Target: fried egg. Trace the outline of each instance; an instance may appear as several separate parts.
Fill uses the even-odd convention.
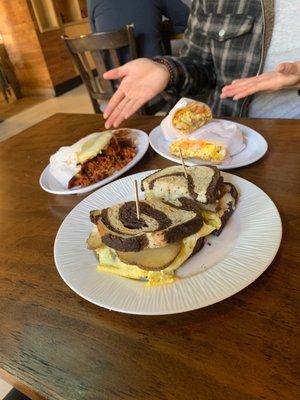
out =
[[[180,250],[176,257],[165,269],[157,271],[148,271],[142,269],[136,265],[126,264],[120,260],[115,250],[110,248],[102,243],[100,247],[95,250],[99,258],[98,270],[102,272],[106,272],[132,279],[141,280],[146,280],[146,286],[155,286],[174,282],[176,278],[175,272],[192,254],[196,244],[199,238],[209,235],[215,228],[215,226],[204,223],[201,229],[196,233],[182,240]]]

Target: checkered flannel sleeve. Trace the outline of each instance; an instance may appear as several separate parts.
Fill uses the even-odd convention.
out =
[[[174,70],[175,80],[172,82],[181,96],[197,94],[203,89],[214,87],[216,83],[216,79],[209,40],[202,32],[201,25],[207,23],[204,12],[203,14],[201,1],[194,1],[192,7],[190,16],[188,22],[187,30],[185,32],[185,43],[179,57],[166,56],[162,58],[166,59]]]

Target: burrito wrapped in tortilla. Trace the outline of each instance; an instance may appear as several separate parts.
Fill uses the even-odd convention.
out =
[[[211,121],[211,113],[204,111],[207,109],[203,108],[204,112],[199,117],[196,110],[200,112],[200,108],[203,103],[198,103],[191,99],[182,98],[174,107],[166,118],[162,121],[161,126],[164,137],[169,142],[169,152],[179,158],[181,152],[184,158],[196,158],[202,161],[214,163],[220,163],[226,159],[242,151],[246,146],[243,135],[237,123],[228,121],[215,119]]]

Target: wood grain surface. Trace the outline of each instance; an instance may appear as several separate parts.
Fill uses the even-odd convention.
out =
[[[155,317],[131,316],[108,311],[89,303],[71,291],[62,280],[56,270],[53,257],[53,244],[56,233],[65,216],[84,196],[57,196],[46,193],[39,187],[38,179],[50,156],[62,145],[68,145],[93,131],[103,129],[103,121],[99,115],[57,114],[1,144],[0,157],[0,375],[34,399],[95,400],[101,399],[194,400],[296,400],[297,394],[299,335],[299,233],[300,220],[299,189],[300,120],[236,120],[261,132],[269,144],[269,150],[263,159],[250,166],[230,171],[255,183],[271,197],[279,209],[283,224],[283,239],[278,254],[266,272],[251,285],[231,298],[206,308],[182,314]],[[150,151],[128,174],[167,165],[172,163]],[[139,128],[148,132],[161,121],[156,117],[138,117],[127,122],[127,126]]]
[[[26,0],[18,0],[13,8],[11,0],[0,0],[0,19],[1,33],[3,36],[3,40],[9,56],[12,63],[23,94],[27,94],[36,95],[40,94],[39,89],[50,90],[52,86],[51,80],[43,54],[35,27],[34,22],[31,17],[30,10],[28,6],[30,2]]]

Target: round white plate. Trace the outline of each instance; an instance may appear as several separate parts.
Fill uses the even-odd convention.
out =
[[[114,180],[132,168],[136,164],[139,162],[146,152],[149,146],[149,139],[147,134],[143,131],[136,129],[131,129],[137,136],[137,152],[134,158],[123,168],[112,175],[94,184],[82,188],[78,187],[70,189],[65,188],[62,184],[55,179],[50,172],[50,165],[47,166],[42,173],[39,180],[40,186],[46,191],[53,194],[64,195],[69,195],[86,193],[94,190]]]
[[[223,170],[237,168],[251,164],[263,157],[269,147],[265,139],[256,131],[244,125],[236,123],[242,132],[246,143],[246,146],[244,150],[219,164],[215,164],[218,168]],[[158,126],[152,130],[149,137],[151,147],[159,154],[163,157],[177,163],[181,163],[180,158],[171,155],[169,151],[169,146],[171,142],[164,137],[161,127]],[[208,162],[193,158],[191,159],[185,159],[185,164],[188,166],[209,164]],[[224,121],[223,119],[218,121]]]
[[[233,295],[244,288],[258,278],[270,264],[275,256],[280,244],[282,232],[280,216],[273,202],[263,191],[253,184],[239,177],[223,172],[224,179],[236,185],[240,196],[236,210],[219,237],[209,235],[202,250],[186,262],[177,272],[178,278],[174,283],[155,287],[146,287],[145,282],[133,280],[103,272],[97,271],[98,262],[94,253],[86,248],[86,240],[92,228],[92,224],[89,220],[89,212],[94,209],[108,207],[115,203],[131,200],[134,198],[132,191],[134,178],[139,181],[154,171],[147,171],[123,178],[108,185],[93,193],[77,205],[64,220],[57,234],[54,247],[54,257],[58,271],[65,283],[79,295],[91,302],[108,309],[131,314],[156,315],[179,313],[204,307],[220,301]]]

